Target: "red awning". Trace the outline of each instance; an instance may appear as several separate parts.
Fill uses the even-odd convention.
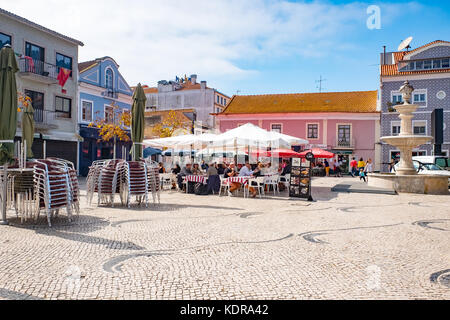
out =
[[[319,148],[312,148],[314,149],[303,151],[305,152],[300,153],[301,157],[303,158],[305,157],[307,153],[311,152],[314,154],[315,158],[332,158],[336,155],[335,154],[324,150]]]
[[[300,153],[298,153],[290,149],[277,149],[269,151],[263,150],[256,150],[251,152],[251,155],[255,157],[266,157],[287,158],[299,158],[301,157]]]

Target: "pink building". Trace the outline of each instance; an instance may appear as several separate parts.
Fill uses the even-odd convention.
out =
[[[285,94],[242,96],[234,96],[226,108],[222,113],[216,114],[221,132],[225,132],[246,123],[252,123],[264,129],[279,132],[301,138],[307,139],[310,143],[306,148],[317,147],[336,153],[343,160],[347,167],[352,157],[367,159],[371,158],[375,165],[375,171],[380,169],[380,113],[377,107],[377,91],[366,91],[364,92],[308,93],[304,94]]]

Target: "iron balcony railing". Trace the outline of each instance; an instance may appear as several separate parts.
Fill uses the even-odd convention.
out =
[[[102,96],[109,98],[116,99],[118,99],[119,93],[111,89],[107,89],[106,91],[102,92]]]
[[[355,148],[355,146],[356,144],[354,139],[348,139],[350,138],[345,139],[346,138],[342,139],[336,139],[335,143],[335,147],[340,148]]]
[[[59,68],[55,65],[44,62],[39,60],[33,59],[30,57],[23,57],[19,59],[19,66],[20,72],[25,73],[30,73],[50,78],[56,80],[58,76]]]
[[[56,116],[56,112],[39,109],[34,109],[34,119],[36,124],[40,124],[45,125],[45,124],[50,125],[55,124]]]

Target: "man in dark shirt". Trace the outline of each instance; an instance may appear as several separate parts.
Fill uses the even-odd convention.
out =
[[[224,178],[227,178],[232,177],[237,175],[237,173],[236,168],[234,163],[231,163],[224,171]]]
[[[286,164],[282,171],[281,175],[284,176],[287,174],[291,174],[291,165],[289,161],[286,161]]]
[[[177,175],[177,179],[178,185],[180,190],[182,190],[183,186],[183,177],[188,175],[192,175],[191,165],[189,162],[186,166],[182,168],[181,172]]]

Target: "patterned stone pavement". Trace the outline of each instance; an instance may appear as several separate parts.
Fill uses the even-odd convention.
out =
[[[0,299],[450,299],[450,196],[387,195],[331,193],[329,188],[350,178],[319,178],[314,181],[314,203],[278,197],[255,199],[187,195],[175,192],[164,192],[161,196],[161,204],[144,209],[88,207],[83,197],[81,215],[72,223],[68,223],[64,212],[55,220],[53,229],[48,228],[44,217],[35,225],[28,223],[21,225],[14,215],[10,215],[11,226],[0,226]]]

